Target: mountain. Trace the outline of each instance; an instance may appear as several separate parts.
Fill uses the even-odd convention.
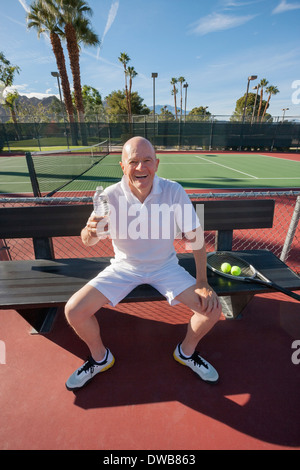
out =
[[[165,107],[163,106],[166,106],[167,110],[171,112],[171,113],[175,115],[175,107],[170,105],[162,105],[158,104],[156,105],[155,106],[155,112],[156,114],[160,114],[161,113],[161,109]],[[148,107],[152,112],[153,108],[153,104],[152,106],[148,106]],[[180,107],[177,107],[177,113],[180,113]],[[184,109],[182,109],[182,114],[184,114]],[[189,112],[187,109],[187,113]]]
[[[29,98],[24,95],[19,95],[18,103],[24,107],[27,105],[35,107],[41,103],[45,109],[45,113],[49,112],[50,115],[52,110],[50,110],[53,100],[59,101],[57,97],[53,95],[42,99],[35,97]],[[0,106],[0,122],[5,122],[9,120],[10,116],[9,110],[5,109],[2,104]],[[168,111],[175,115],[175,107],[170,105],[157,104],[155,107],[155,113],[160,115],[162,107],[166,106]],[[149,110],[153,110],[153,106],[148,106]],[[178,106],[177,111],[179,115],[180,109]],[[184,114],[184,108],[181,113]],[[189,112],[187,109],[187,114]]]
[[[51,107],[53,100],[57,100],[58,101],[57,97],[53,95],[48,95],[50,96],[42,99],[40,99],[36,97],[29,98],[24,95],[19,95],[18,100],[17,98],[17,103],[23,107],[30,106],[35,107],[39,105],[41,103],[45,110],[45,113],[49,112],[50,114],[51,112]],[[10,118],[10,113],[8,109],[4,108],[4,106],[0,104],[0,121],[5,122],[9,120]]]

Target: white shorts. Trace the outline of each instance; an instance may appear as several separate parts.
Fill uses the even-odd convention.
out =
[[[99,290],[109,301],[110,305],[115,306],[131,292],[137,286],[143,284],[149,284],[159,291],[168,301],[171,306],[175,305],[179,303],[175,298],[182,292],[196,283],[195,278],[186,271],[183,267],[178,264],[167,265],[160,269],[152,272],[139,272],[136,270],[131,270],[120,263],[113,263],[102,271],[94,278],[87,283]]]

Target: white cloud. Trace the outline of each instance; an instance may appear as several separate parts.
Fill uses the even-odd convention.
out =
[[[35,97],[41,99],[51,96],[57,96],[59,99],[59,94],[53,93],[51,88],[47,89],[45,93],[39,92],[29,92],[25,91],[28,89],[28,84],[22,84],[20,85],[13,85],[10,87],[6,87],[3,93],[4,98],[8,93],[10,93],[16,91],[22,96],[25,96],[29,98]]]
[[[30,9],[27,4],[25,0],[19,0],[19,2],[27,13],[28,11],[29,13]]]
[[[46,93],[32,92],[30,93],[20,93],[21,96],[25,96],[29,98],[31,98],[35,97],[39,99],[41,99],[46,98],[52,96],[57,96],[55,97],[59,98],[59,94],[51,93]]]
[[[108,16],[107,22],[105,28],[102,38],[102,42],[104,39],[104,38],[111,27],[116,17],[119,5],[119,1],[116,1],[112,3]]]
[[[99,48],[98,47],[97,58],[99,58],[100,50],[103,45],[104,39],[106,35],[111,27],[116,17],[119,6],[119,1],[117,0],[112,3],[108,16],[106,24],[103,35],[101,40],[101,44]]]
[[[295,10],[296,9],[300,9],[300,4],[299,2],[295,3],[287,3],[287,1],[285,0],[281,0],[277,7],[272,11],[273,14],[277,14],[286,12],[287,11]]]
[[[191,32],[198,35],[202,35],[208,34],[214,32],[221,31],[237,27],[253,19],[257,15],[245,15],[243,16],[229,15],[221,13],[212,13],[200,19],[191,26]]]
[[[20,94],[22,93],[19,93],[23,90],[27,90],[25,89],[29,86],[27,84],[23,84],[21,85],[15,85],[9,86],[5,88],[5,94],[10,93],[14,93],[12,92],[16,91]]]
[[[259,3],[265,0],[252,0],[248,1],[230,0],[222,0],[222,4],[224,9],[233,9],[237,7],[242,7]]]

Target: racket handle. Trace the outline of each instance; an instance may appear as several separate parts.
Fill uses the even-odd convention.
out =
[[[265,282],[261,280],[257,279],[253,279],[249,282],[255,282],[268,287],[272,288],[285,294],[299,301],[300,301],[300,295],[294,292],[284,288],[280,286],[279,285],[269,281],[270,282]]]
[[[292,291],[290,291],[279,286],[276,286],[276,289],[289,296],[299,301],[300,301],[300,295]]]

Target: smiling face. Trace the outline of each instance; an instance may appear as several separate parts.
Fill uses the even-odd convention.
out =
[[[127,179],[130,188],[133,194],[143,203],[151,191],[154,177],[158,167],[159,161],[156,157],[154,149],[149,141],[140,137],[135,137],[131,139],[124,145],[122,155],[122,162],[120,162],[123,172]]]

